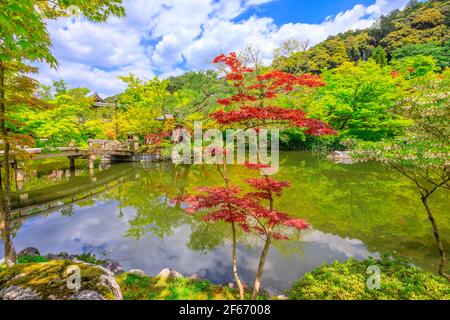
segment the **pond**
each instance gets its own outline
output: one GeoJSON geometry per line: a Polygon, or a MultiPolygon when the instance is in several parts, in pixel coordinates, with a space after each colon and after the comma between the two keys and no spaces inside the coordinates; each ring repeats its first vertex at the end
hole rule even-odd
{"type": "MultiPolygon", "coordinates": [[[[125,269],[139,268],[154,276],[163,268],[170,267],[186,275],[199,274],[216,283],[232,283],[230,233],[229,225],[207,224],[197,217],[185,214],[180,203],[174,204],[171,199],[193,191],[196,186],[221,185],[221,177],[213,166],[174,166],[170,164],[120,164],[95,170],[79,169],[75,172],[59,168],[57,163],[28,168],[26,182],[12,194],[12,207],[14,219],[11,224],[13,244],[17,252],[27,247],[37,247],[41,254],[67,252],[72,254],[95,253],[97,257],[119,261],[125,269]]],[[[378,255],[382,252],[394,252],[408,259],[414,264],[428,271],[436,272],[439,259],[431,228],[416,191],[410,182],[395,172],[375,163],[349,165],[332,163],[323,156],[305,152],[281,153],[280,171],[276,179],[289,181],[293,184],[275,204],[280,210],[305,219],[312,225],[312,229],[302,233],[301,238],[276,243],[272,246],[265,269],[263,287],[274,293],[281,293],[304,274],[321,265],[335,260],[344,261],[351,257],[359,259],[378,255]]],[[[262,245],[250,235],[240,234],[238,248],[238,267],[242,278],[248,283],[252,283],[262,245]]],[[[431,201],[444,241],[444,245],[450,256],[450,217],[448,213],[449,196],[444,192],[437,192],[431,201]]],[[[236,166],[230,169],[232,180],[238,184],[250,173],[244,168],[236,166]]],[[[3,241],[0,256],[4,256],[3,241]]]]}

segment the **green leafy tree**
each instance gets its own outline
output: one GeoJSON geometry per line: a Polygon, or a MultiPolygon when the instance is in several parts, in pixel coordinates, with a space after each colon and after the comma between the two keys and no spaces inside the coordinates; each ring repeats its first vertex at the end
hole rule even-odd
{"type": "Polygon", "coordinates": [[[120,133],[122,135],[132,132],[137,134],[143,137],[149,134],[156,133],[164,130],[166,125],[173,121],[173,113],[177,107],[182,104],[177,104],[178,94],[168,91],[169,80],[161,80],[156,77],[146,82],[133,75],[125,77],[119,77],[128,84],[128,87],[120,97],[119,102],[122,107],[119,117],[120,133]]]}
{"type": "Polygon", "coordinates": [[[88,20],[100,22],[105,21],[110,15],[124,16],[124,10],[121,4],[121,0],[54,0],[50,1],[32,0],[2,0],[0,14],[0,138],[3,142],[3,165],[5,181],[5,197],[0,206],[3,213],[6,216],[10,206],[10,153],[11,143],[15,143],[9,136],[7,128],[8,117],[7,110],[13,100],[9,98],[17,94],[14,85],[16,79],[27,79],[24,73],[34,71],[25,65],[24,62],[44,62],[55,68],[57,63],[50,50],[51,42],[46,26],[46,19],[54,19],[61,16],[69,16],[74,13],[75,5],[77,9],[75,12],[83,14],[88,20]],[[21,73],[23,77],[17,77],[17,72],[21,73]],[[12,75],[12,79],[7,78],[12,75]]]}
{"type": "Polygon", "coordinates": [[[23,133],[29,135],[38,140],[40,146],[49,148],[67,146],[74,141],[78,146],[86,146],[87,140],[101,134],[98,127],[93,125],[92,120],[95,119],[95,112],[91,107],[93,102],[92,98],[88,97],[89,89],[85,88],[67,88],[56,95],[54,99],[48,101],[48,107],[42,110],[38,110],[24,107],[21,111],[14,114],[14,117],[24,124],[21,128],[23,133]]]}
{"type": "Polygon", "coordinates": [[[341,39],[336,38],[332,38],[320,44],[313,48],[308,52],[310,71],[317,72],[328,69],[335,68],[350,60],[344,43],[341,39]]]}
{"type": "Polygon", "coordinates": [[[372,53],[371,58],[372,59],[382,68],[387,66],[387,54],[385,50],[380,46],[377,46],[372,53]]]}
{"type": "Polygon", "coordinates": [[[443,70],[448,67],[450,67],[450,41],[447,41],[444,45],[434,44],[436,43],[416,44],[411,44],[403,46],[399,48],[392,53],[392,59],[396,60],[400,60],[406,58],[417,56],[431,56],[436,60],[436,64],[443,70]]]}
{"type": "Polygon", "coordinates": [[[216,100],[222,97],[227,90],[225,81],[218,79],[217,73],[213,71],[191,71],[176,77],[170,77],[167,90],[174,94],[176,93],[184,97],[185,105],[177,110],[177,118],[185,118],[193,114],[200,114],[205,116],[216,109],[216,100]]]}
{"type": "Polygon", "coordinates": [[[407,123],[401,116],[392,113],[396,100],[401,92],[401,80],[392,77],[388,68],[382,68],[373,61],[357,63],[345,63],[340,67],[324,73],[324,78],[327,85],[319,89],[316,101],[312,102],[307,108],[310,114],[327,122],[333,127],[339,130],[342,138],[351,137],[363,140],[370,140],[374,141],[395,136],[402,132],[407,123]]]}
{"type": "Polygon", "coordinates": [[[409,80],[413,78],[421,77],[432,74],[439,70],[433,57],[429,56],[418,55],[404,58],[399,60],[393,60],[391,63],[392,66],[396,71],[401,73],[405,78],[409,80]]]}
{"type": "Polygon", "coordinates": [[[62,79],[61,79],[57,81],[53,81],[53,86],[55,90],[55,95],[59,95],[64,94],[66,93],[68,89],[68,85],[66,81],[62,79]]]}
{"type": "MultiPolygon", "coordinates": [[[[6,102],[9,90],[14,91],[14,88],[8,87],[8,83],[13,83],[6,78],[8,74],[8,65],[23,65],[23,61],[33,62],[38,61],[48,63],[51,67],[56,67],[57,63],[50,50],[51,42],[46,26],[46,19],[53,19],[64,16],[81,13],[89,20],[99,22],[105,21],[111,15],[124,16],[124,10],[121,4],[121,0],[58,0],[52,1],[24,0],[20,1],[12,0],[3,0],[0,14],[0,134],[4,144],[3,166],[5,170],[5,176],[9,177],[9,156],[10,143],[6,126],[7,117],[6,102]]],[[[6,179],[9,186],[9,178],[6,179]]]]}
{"type": "Polygon", "coordinates": [[[272,65],[275,69],[280,70],[291,73],[297,75],[309,69],[308,58],[309,41],[304,41],[304,42],[294,39],[289,39],[284,41],[280,47],[275,50],[274,55],[274,59],[272,65]]]}
{"type": "Polygon", "coordinates": [[[432,209],[429,203],[430,197],[440,189],[450,189],[450,172],[449,168],[450,150],[450,128],[448,124],[448,117],[450,113],[450,96],[448,90],[450,83],[450,72],[446,71],[442,76],[433,75],[415,79],[413,86],[414,94],[406,98],[399,103],[397,110],[402,116],[411,120],[412,124],[407,130],[405,134],[395,139],[387,140],[377,143],[359,143],[356,148],[355,155],[360,160],[373,160],[381,162],[396,170],[412,181],[419,191],[421,201],[426,211],[433,230],[440,257],[439,274],[450,280],[450,276],[445,271],[446,258],[439,228],[432,209]]]}

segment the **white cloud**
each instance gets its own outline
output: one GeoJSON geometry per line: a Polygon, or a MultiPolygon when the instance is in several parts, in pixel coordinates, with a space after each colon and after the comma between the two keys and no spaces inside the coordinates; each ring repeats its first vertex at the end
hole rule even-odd
{"type": "Polygon", "coordinates": [[[47,84],[56,79],[63,78],[73,86],[85,86],[104,95],[114,94],[124,89],[124,85],[116,76],[131,73],[148,78],[156,74],[163,76],[179,74],[188,69],[208,68],[214,56],[223,52],[243,50],[249,44],[258,47],[264,60],[269,62],[274,51],[285,39],[294,38],[302,40],[309,39],[314,45],[330,36],[351,29],[359,29],[368,27],[373,24],[376,18],[406,4],[409,0],[378,0],[371,6],[356,5],[351,9],[328,18],[320,24],[290,23],[277,26],[271,17],[253,16],[242,21],[235,20],[250,7],[261,5],[274,0],[151,0],[124,0],[127,17],[122,19],[112,18],[108,23],[96,24],[88,22],[83,19],[63,19],[49,22],[49,29],[54,45],[54,52],[61,65],[56,72],[41,64],[40,80],[47,84]]]}

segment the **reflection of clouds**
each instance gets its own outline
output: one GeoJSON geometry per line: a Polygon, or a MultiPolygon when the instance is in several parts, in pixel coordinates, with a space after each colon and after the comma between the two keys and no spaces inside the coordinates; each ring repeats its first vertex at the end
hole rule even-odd
{"type": "Polygon", "coordinates": [[[344,254],[349,258],[352,257],[360,259],[364,259],[368,257],[369,253],[366,247],[362,241],[356,239],[342,238],[338,236],[329,233],[325,233],[319,230],[310,230],[312,231],[305,232],[303,236],[303,242],[307,243],[312,242],[320,245],[321,246],[326,246],[331,249],[337,252],[344,254]]]}
{"type": "MultiPolygon", "coordinates": [[[[59,252],[80,253],[88,251],[96,253],[99,258],[104,251],[108,252],[107,258],[119,260],[125,269],[138,268],[155,275],[163,268],[170,267],[186,275],[197,273],[217,283],[233,281],[231,269],[231,246],[229,242],[206,253],[191,250],[186,246],[190,239],[191,230],[188,224],[175,229],[172,234],[162,239],[148,233],[139,240],[124,236],[129,228],[128,221],[134,218],[136,210],[129,208],[123,209],[124,216],[119,218],[118,202],[108,201],[98,203],[91,207],[74,207],[74,216],[65,217],[56,213],[49,216],[32,218],[26,221],[14,240],[17,252],[28,246],[38,247],[42,254],[59,252]]],[[[368,257],[369,253],[361,241],[341,238],[337,236],[314,230],[304,234],[303,250],[286,253],[283,246],[289,244],[284,242],[272,247],[266,263],[263,283],[263,287],[275,292],[280,292],[290,287],[292,283],[309,271],[323,264],[336,260],[344,261],[351,256],[360,259],[368,257]]],[[[243,280],[250,285],[253,281],[261,250],[261,245],[253,249],[243,245],[238,245],[238,268],[243,280]]],[[[3,245],[0,252],[3,257],[3,245]]]]}

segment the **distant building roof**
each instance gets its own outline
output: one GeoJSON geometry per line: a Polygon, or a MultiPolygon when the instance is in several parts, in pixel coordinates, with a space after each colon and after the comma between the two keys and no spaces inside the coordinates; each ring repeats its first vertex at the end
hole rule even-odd
{"type": "Polygon", "coordinates": [[[96,91],[94,94],[90,96],[90,97],[94,99],[94,104],[91,106],[96,107],[114,107],[115,105],[115,98],[116,100],[118,96],[112,96],[104,99],[100,97],[98,93],[96,91]]]}
{"type": "Polygon", "coordinates": [[[89,97],[92,98],[93,98],[95,103],[105,103],[106,101],[100,97],[98,93],[96,91],[94,94],[89,97]]]}

